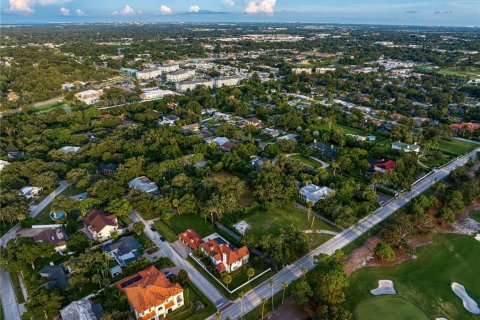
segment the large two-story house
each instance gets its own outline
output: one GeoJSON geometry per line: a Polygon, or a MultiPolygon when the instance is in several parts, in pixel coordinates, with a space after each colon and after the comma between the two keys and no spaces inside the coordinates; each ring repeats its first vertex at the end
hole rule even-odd
{"type": "Polygon", "coordinates": [[[115,214],[110,215],[106,215],[102,210],[92,210],[88,215],[84,217],[84,221],[85,229],[88,235],[93,239],[97,241],[104,241],[110,239],[113,233],[119,231],[120,229],[117,218],[115,214]]]}
{"type": "Polygon", "coordinates": [[[155,266],[151,266],[115,283],[113,285],[126,294],[129,303],[135,315],[137,320],[155,320],[164,319],[167,314],[183,306],[184,304],[183,288],[177,283],[171,283],[162,272],[160,272],[155,266]]]}

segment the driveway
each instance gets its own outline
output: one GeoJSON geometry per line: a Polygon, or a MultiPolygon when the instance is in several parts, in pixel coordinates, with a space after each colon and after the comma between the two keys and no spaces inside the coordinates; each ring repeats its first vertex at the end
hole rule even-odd
{"type": "Polygon", "coordinates": [[[230,301],[222,295],[202,274],[187,261],[178,254],[167,241],[162,241],[158,232],[152,230],[150,224],[134,211],[133,212],[129,215],[133,222],[143,222],[145,226],[144,231],[146,235],[175,265],[187,271],[190,279],[205,296],[211,301],[212,301],[217,308],[224,306],[230,301]]]}

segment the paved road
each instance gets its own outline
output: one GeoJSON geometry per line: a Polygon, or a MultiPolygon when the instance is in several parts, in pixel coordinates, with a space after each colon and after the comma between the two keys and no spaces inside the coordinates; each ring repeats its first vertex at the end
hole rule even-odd
{"type": "Polygon", "coordinates": [[[30,210],[29,217],[34,217],[37,215],[55,199],[55,197],[62,193],[70,184],[65,180],[61,180],[63,181],[60,181],[60,186],[46,197],[44,200],[34,207],[33,206],[30,210]]]}
{"type": "Polygon", "coordinates": [[[151,225],[135,212],[133,212],[129,215],[132,221],[136,222],[140,221],[144,223],[145,227],[144,231],[148,238],[154,242],[160,250],[164,252],[167,257],[175,263],[175,265],[186,270],[192,282],[206,295],[208,299],[214,303],[217,308],[220,308],[230,302],[196,269],[187,261],[180,256],[170,245],[168,242],[161,241],[159,233],[151,230],[151,225]]]}
{"type": "MultiPolygon", "coordinates": [[[[10,274],[0,269],[0,285],[2,306],[5,319],[10,320],[20,320],[21,311],[20,311],[15,297],[10,274]]],[[[62,180],[64,181],[60,181],[60,186],[48,196],[38,205],[30,209],[29,216],[34,217],[53,201],[56,196],[60,194],[69,186],[69,182],[62,180]]],[[[0,246],[5,246],[15,235],[17,231],[21,229],[20,223],[17,223],[16,225],[0,238],[0,246]]]]}
{"type": "MultiPolygon", "coordinates": [[[[235,319],[249,312],[261,304],[261,299],[271,297],[271,288],[268,281],[273,280],[275,284],[272,291],[276,293],[282,290],[281,285],[282,282],[290,283],[302,276],[302,268],[305,267],[310,271],[314,266],[314,257],[322,253],[330,255],[339,249],[343,248],[384,220],[397,210],[409,202],[412,198],[417,196],[426,190],[438,181],[445,177],[453,170],[466,164],[469,158],[475,157],[479,148],[439,169],[426,178],[418,182],[413,186],[411,191],[405,193],[403,196],[393,200],[370,215],[362,219],[355,225],[345,230],[322,245],[292,264],[285,267],[272,277],[248,292],[243,299],[243,309],[239,298],[222,311],[222,319],[230,318],[235,319]]],[[[216,319],[212,315],[209,320],[216,319]]]]}

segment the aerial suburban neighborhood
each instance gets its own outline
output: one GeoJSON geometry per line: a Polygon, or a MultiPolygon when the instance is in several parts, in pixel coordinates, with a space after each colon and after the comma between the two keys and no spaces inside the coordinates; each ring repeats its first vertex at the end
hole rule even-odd
{"type": "MultiPolygon", "coordinates": [[[[424,23],[384,14],[394,20],[345,18],[330,23],[321,3],[299,0],[299,9],[311,8],[319,16],[310,22],[298,22],[290,0],[219,1],[216,8],[202,3],[185,8],[184,1],[150,10],[146,0],[124,6],[110,0],[91,6],[111,10],[106,17],[89,10],[79,2],[2,0],[0,35],[0,320],[41,319],[85,320],[316,319],[361,320],[431,319],[472,320],[480,318],[480,63],[479,3],[476,26],[451,21],[460,9],[437,9],[433,0],[422,4],[434,11],[424,23]]],[[[332,7],[365,12],[364,2],[347,1],[332,7]]],[[[423,15],[417,4],[407,0],[403,14],[410,17],[423,15]]],[[[399,10],[397,5],[386,0],[385,4],[371,3],[369,8],[399,10]]]]}

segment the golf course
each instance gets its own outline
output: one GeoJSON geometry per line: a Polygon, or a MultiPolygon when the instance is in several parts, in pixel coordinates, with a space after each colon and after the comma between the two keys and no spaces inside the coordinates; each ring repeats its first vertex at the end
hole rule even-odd
{"type": "Polygon", "coordinates": [[[454,293],[451,288],[451,282],[461,283],[475,301],[480,302],[480,243],[471,236],[451,234],[437,234],[433,243],[417,250],[417,259],[408,261],[393,267],[371,267],[360,269],[351,275],[349,288],[347,289],[345,307],[353,312],[356,320],[380,319],[384,320],[395,319],[434,319],[438,317],[457,320],[480,319],[463,308],[462,302],[454,293]],[[380,279],[389,279],[393,281],[397,294],[389,296],[373,296],[369,290],[376,288],[380,279]]]}

